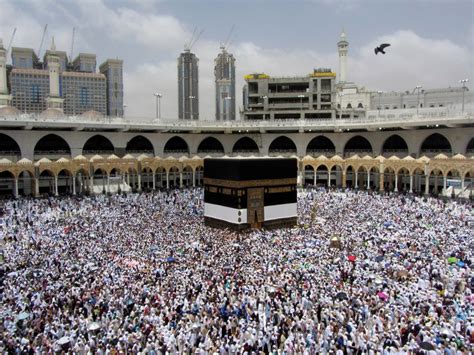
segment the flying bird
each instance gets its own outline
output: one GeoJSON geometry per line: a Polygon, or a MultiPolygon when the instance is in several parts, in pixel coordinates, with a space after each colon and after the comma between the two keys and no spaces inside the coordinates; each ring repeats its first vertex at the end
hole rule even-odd
{"type": "Polygon", "coordinates": [[[384,43],[380,45],[374,49],[375,54],[377,55],[379,52],[383,54],[387,54],[384,51],[385,48],[391,45],[387,43],[384,43]]]}

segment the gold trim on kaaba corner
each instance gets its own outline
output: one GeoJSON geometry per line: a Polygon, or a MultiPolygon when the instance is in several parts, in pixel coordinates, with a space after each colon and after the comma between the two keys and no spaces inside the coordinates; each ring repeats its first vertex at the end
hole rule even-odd
{"type": "Polygon", "coordinates": [[[275,179],[250,180],[242,181],[228,180],[208,178],[204,178],[204,185],[210,185],[222,187],[235,188],[260,187],[272,186],[285,185],[296,185],[297,181],[296,176],[295,178],[275,179]]]}

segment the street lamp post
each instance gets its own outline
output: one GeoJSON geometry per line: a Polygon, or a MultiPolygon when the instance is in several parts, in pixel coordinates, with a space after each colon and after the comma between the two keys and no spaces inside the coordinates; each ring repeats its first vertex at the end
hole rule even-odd
{"type": "Polygon", "coordinates": [[[467,90],[467,86],[466,86],[469,79],[463,79],[459,81],[462,85],[462,91],[463,89],[462,96],[462,112],[464,112],[465,95],[465,91],[467,90]]]}
{"type": "Polygon", "coordinates": [[[300,98],[300,103],[301,117],[303,114],[303,97],[304,99],[305,95],[301,94],[297,96],[299,97],[297,98],[300,98]]]}
{"type": "Polygon", "coordinates": [[[381,96],[383,93],[383,91],[379,91],[381,90],[377,91],[379,99],[378,102],[378,117],[380,117],[381,103],[381,96]]]}
{"type": "Polygon", "coordinates": [[[196,97],[192,95],[189,96],[190,102],[190,112],[191,120],[195,119],[194,118],[193,109],[193,100],[197,98],[196,97]]]}
{"type": "Polygon", "coordinates": [[[417,85],[415,88],[417,91],[417,116],[419,112],[419,105],[420,107],[419,98],[420,90],[422,87],[421,85],[417,85]]]}
{"type": "Polygon", "coordinates": [[[156,117],[157,119],[161,119],[161,100],[162,94],[160,93],[154,93],[153,95],[155,96],[156,102],[156,117]]]}

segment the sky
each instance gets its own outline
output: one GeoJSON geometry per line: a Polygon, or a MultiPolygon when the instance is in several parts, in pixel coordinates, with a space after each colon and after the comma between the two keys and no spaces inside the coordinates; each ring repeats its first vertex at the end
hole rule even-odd
{"type": "Polygon", "coordinates": [[[196,28],[205,30],[192,49],[199,59],[200,119],[213,120],[215,116],[214,60],[234,24],[235,28],[231,35],[228,50],[236,57],[236,72],[237,110],[242,106],[242,90],[245,74],[263,72],[272,76],[296,76],[309,74],[314,68],[327,67],[338,73],[337,44],[341,31],[345,30],[349,43],[347,80],[372,90],[395,91],[412,91],[417,84],[427,88],[439,88],[460,85],[458,80],[468,78],[470,88],[474,79],[474,0],[186,0],[0,0],[0,38],[8,45],[14,28],[18,28],[12,46],[39,49],[44,26],[48,23],[48,30],[40,55],[49,47],[53,36],[58,50],[71,51],[72,28],[76,28],[73,56],[81,52],[97,54],[98,65],[108,58],[124,59],[124,91],[125,115],[132,119],[136,117],[153,117],[155,113],[155,92],[161,93],[162,117],[166,119],[176,119],[178,110],[177,59],[196,28]],[[385,56],[374,54],[374,46],[385,42],[392,43],[385,56]]]}

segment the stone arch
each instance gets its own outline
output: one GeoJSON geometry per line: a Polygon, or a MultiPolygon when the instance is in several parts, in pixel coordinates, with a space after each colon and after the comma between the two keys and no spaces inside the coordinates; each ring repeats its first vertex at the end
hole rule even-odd
{"type": "Polygon", "coordinates": [[[85,194],[90,194],[90,183],[91,179],[89,175],[89,171],[82,167],[76,171],[75,172],[74,177],[74,181],[76,193],[80,194],[87,193],[85,194]]]}
{"type": "Polygon", "coordinates": [[[115,150],[114,146],[109,139],[102,135],[94,135],[87,140],[83,147],[83,154],[95,155],[96,154],[103,155],[107,155],[114,154],[115,150]]]}
{"type": "Polygon", "coordinates": [[[394,134],[387,138],[384,142],[382,148],[382,154],[386,156],[390,156],[395,155],[400,157],[400,158],[408,155],[408,146],[406,142],[402,137],[397,134],[394,134]]]}
{"type": "Polygon", "coordinates": [[[0,156],[13,160],[9,158],[14,158],[14,160],[16,160],[20,157],[22,156],[21,150],[18,144],[14,139],[7,135],[2,133],[0,133],[0,156]]]}
{"type": "Polygon", "coordinates": [[[224,148],[222,144],[217,138],[209,136],[201,141],[198,147],[197,151],[198,155],[200,153],[217,153],[224,154],[224,148]]]}
{"type": "Polygon", "coordinates": [[[180,185],[180,169],[176,166],[171,166],[168,171],[168,185],[170,188],[175,187],[179,187],[180,185]]]}
{"type": "Polygon", "coordinates": [[[433,168],[429,173],[429,184],[428,191],[435,195],[436,195],[440,192],[443,187],[443,185],[444,175],[442,170],[438,168],[433,168]]]}
{"type": "Polygon", "coordinates": [[[71,150],[69,145],[66,140],[59,136],[55,134],[47,134],[37,141],[34,148],[34,159],[38,160],[42,157],[47,156],[51,160],[58,159],[65,156],[71,156],[71,150]]]}
{"type": "Polygon", "coordinates": [[[241,138],[237,140],[233,146],[232,152],[235,154],[238,153],[259,153],[259,148],[257,144],[252,138],[246,137],[241,137],[241,138]]]}
{"type": "Polygon", "coordinates": [[[159,188],[163,188],[167,186],[167,180],[166,175],[167,177],[166,171],[164,167],[163,167],[160,166],[156,168],[155,173],[155,182],[157,187],[159,188]]]}
{"type": "Polygon", "coordinates": [[[424,139],[420,146],[420,155],[433,156],[441,153],[448,154],[452,154],[452,146],[448,139],[443,135],[439,133],[433,133],[424,139]]]}
{"type": "Polygon", "coordinates": [[[35,178],[32,172],[28,170],[23,170],[18,173],[18,183],[19,195],[27,196],[34,195],[35,193],[35,178]]]}
{"type": "Polygon", "coordinates": [[[15,194],[15,176],[12,171],[6,170],[1,172],[0,173],[0,196],[8,197],[16,195],[15,194]]]}
{"type": "Polygon", "coordinates": [[[329,169],[328,165],[324,163],[321,163],[316,166],[315,173],[315,186],[319,185],[326,186],[328,185],[329,169]]]}
{"type": "Polygon", "coordinates": [[[178,136],[174,136],[167,141],[164,147],[164,154],[189,154],[189,147],[186,141],[182,138],[178,136]]]}
{"type": "Polygon", "coordinates": [[[355,185],[355,167],[352,165],[347,165],[344,171],[345,173],[345,181],[342,182],[344,182],[346,187],[348,187],[353,188],[355,185]]]}
{"type": "Polygon", "coordinates": [[[342,165],[338,164],[334,164],[330,169],[330,186],[341,187],[343,186],[343,181],[342,183],[343,177],[343,172],[344,170],[342,165]]]}
{"type": "Polygon", "coordinates": [[[72,194],[73,192],[73,174],[69,169],[63,168],[65,169],[60,170],[57,175],[58,189],[58,193],[61,195],[68,194],[72,194]]]}
{"type": "Polygon", "coordinates": [[[149,139],[141,135],[137,135],[127,142],[126,149],[126,153],[133,154],[133,153],[138,154],[147,154],[154,155],[154,150],[153,145],[149,139]]]}
{"type": "Polygon", "coordinates": [[[322,154],[329,156],[334,156],[336,151],[334,143],[327,137],[322,135],[320,135],[313,138],[308,144],[306,150],[306,154],[309,155],[318,156],[322,154]]]}
{"type": "Polygon", "coordinates": [[[315,183],[315,171],[314,167],[310,164],[306,164],[305,166],[304,164],[304,174],[302,183],[305,185],[314,185],[315,183]]]}
{"type": "Polygon", "coordinates": [[[193,185],[193,168],[190,166],[188,165],[184,167],[182,174],[182,185],[188,187],[194,186],[193,185]]]}
{"type": "Polygon", "coordinates": [[[474,155],[474,138],[471,138],[466,148],[466,155],[474,155]]]}
{"type": "Polygon", "coordinates": [[[365,138],[363,136],[357,135],[349,139],[346,143],[344,147],[344,156],[350,156],[356,154],[363,156],[361,155],[371,155],[373,152],[372,146],[370,142],[365,138]]]}
{"type": "Polygon", "coordinates": [[[285,154],[296,154],[297,150],[295,143],[289,138],[285,136],[279,136],[272,141],[269,147],[269,156],[270,154],[277,155],[282,153],[285,154]]]}
{"type": "Polygon", "coordinates": [[[141,189],[144,191],[149,191],[153,189],[154,187],[154,176],[155,172],[153,171],[152,167],[148,166],[142,166],[141,169],[141,189]]]}
{"type": "Polygon", "coordinates": [[[201,164],[200,166],[197,166],[195,170],[195,181],[196,186],[202,186],[203,184],[203,176],[204,168],[201,164]]]}
{"type": "Polygon", "coordinates": [[[38,178],[39,186],[39,193],[41,194],[45,194],[54,195],[55,191],[54,192],[55,186],[55,173],[48,169],[44,169],[40,174],[38,178]]]}
{"type": "Polygon", "coordinates": [[[367,167],[367,189],[370,190],[380,190],[380,177],[381,173],[378,167],[374,165],[367,167]]]}

